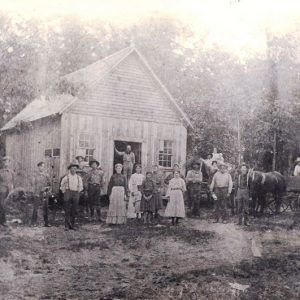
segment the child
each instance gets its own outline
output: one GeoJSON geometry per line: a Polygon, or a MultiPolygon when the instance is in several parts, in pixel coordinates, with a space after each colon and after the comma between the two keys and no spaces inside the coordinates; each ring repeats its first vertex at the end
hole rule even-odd
{"type": "Polygon", "coordinates": [[[154,196],[155,198],[156,208],[155,217],[158,218],[159,216],[158,211],[163,208],[162,194],[164,185],[163,174],[164,173],[160,172],[159,167],[158,165],[154,165],[153,168],[152,179],[154,182],[156,186],[156,192],[154,196]]]}
{"type": "Polygon", "coordinates": [[[127,193],[127,180],[125,176],[121,173],[123,168],[121,164],[116,164],[115,167],[116,173],[111,176],[108,187],[108,195],[110,199],[109,208],[107,215],[106,224],[125,224],[127,219],[126,218],[126,208],[125,197],[127,193]]]}
{"type": "Polygon", "coordinates": [[[144,224],[145,223],[150,223],[152,214],[156,212],[156,208],[154,195],[156,190],[155,189],[155,184],[152,179],[152,175],[151,171],[146,173],[146,178],[143,182],[141,188],[142,197],[141,202],[140,208],[143,213],[144,224]]]}
{"type": "Polygon", "coordinates": [[[165,212],[165,216],[167,217],[171,217],[172,219],[172,225],[178,224],[179,218],[184,218],[185,216],[185,211],[183,194],[186,190],[186,186],[185,182],[180,176],[180,175],[179,171],[175,171],[174,174],[174,178],[170,180],[167,195],[170,199],[167,205],[165,212]]]}
{"type": "Polygon", "coordinates": [[[138,163],[136,166],[136,171],[131,177],[129,181],[129,185],[130,197],[129,201],[127,214],[127,218],[141,218],[140,204],[141,202],[141,187],[144,180],[144,176],[141,172],[141,167],[138,163]]]}

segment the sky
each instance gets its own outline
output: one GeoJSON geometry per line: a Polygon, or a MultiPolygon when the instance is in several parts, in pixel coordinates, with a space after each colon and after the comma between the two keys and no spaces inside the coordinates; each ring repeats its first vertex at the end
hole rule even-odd
{"type": "Polygon", "coordinates": [[[62,0],[0,0],[0,10],[17,18],[37,18],[45,22],[52,20],[59,16],[76,15],[87,21],[102,20],[122,26],[127,26],[135,23],[150,15],[172,16],[189,25],[195,34],[195,38],[191,41],[186,42],[186,47],[197,47],[198,38],[205,36],[207,47],[216,45],[241,57],[247,57],[265,51],[266,43],[266,31],[278,34],[283,34],[290,32],[300,35],[300,0],[294,0],[178,0],[62,0]]]}

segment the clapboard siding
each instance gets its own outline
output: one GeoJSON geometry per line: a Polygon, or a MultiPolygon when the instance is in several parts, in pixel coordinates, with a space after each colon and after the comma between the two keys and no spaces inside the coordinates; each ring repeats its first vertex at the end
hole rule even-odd
{"type": "MultiPolygon", "coordinates": [[[[29,187],[30,183],[30,178],[37,167],[37,162],[46,160],[44,155],[45,149],[60,148],[61,145],[60,140],[60,119],[54,120],[45,119],[32,123],[31,129],[25,129],[20,133],[12,132],[6,136],[6,152],[12,159],[12,167],[20,177],[19,180],[18,185],[29,187]]],[[[57,175],[59,171],[57,170],[57,175]]]]}
{"type": "Polygon", "coordinates": [[[110,116],[116,118],[120,117],[132,120],[160,122],[166,124],[181,124],[181,121],[175,109],[155,81],[150,73],[141,62],[136,53],[132,53],[127,57],[108,75],[99,82],[92,91],[87,92],[85,98],[73,104],[69,111],[71,113],[95,115],[106,117],[110,116]]]}
{"type": "Polygon", "coordinates": [[[144,172],[151,169],[152,165],[158,162],[159,140],[172,140],[174,144],[174,161],[184,165],[185,161],[186,129],[183,125],[165,125],[155,122],[149,122],[134,120],[106,117],[67,113],[62,117],[62,125],[64,128],[62,131],[62,148],[65,148],[64,158],[61,158],[63,173],[66,169],[67,165],[80,151],[78,140],[79,133],[88,132],[94,135],[95,143],[95,158],[100,161],[102,167],[106,175],[105,180],[107,184],[109,179],[113,173],[114,143],[115,140],[120,140],[132,142],[138,142],[142,144],[142,165],[144,172]],[[65,136],[71,136],[70,142],[66,142],[65,136]]]}

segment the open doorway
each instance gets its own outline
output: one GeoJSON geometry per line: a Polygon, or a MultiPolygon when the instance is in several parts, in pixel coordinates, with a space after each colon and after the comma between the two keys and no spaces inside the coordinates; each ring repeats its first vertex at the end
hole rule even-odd
{"type": "MultiPolygon", "coordinates": [[[[125,152],[127,145],[130,145],[133,153],[134,153],[135,157],[135,162],[139,164],[141,164],[141,153],[142,145],[141,143],[126,141],[121,141],[117,140],[113,142],[115,147],[119,152],[125,152]]],[[[113,168],[115,174],[115,172],[114,165],[118,163],[123,164],[123,157],[119,155],[114,151],[114,155],[113,168]]]]}

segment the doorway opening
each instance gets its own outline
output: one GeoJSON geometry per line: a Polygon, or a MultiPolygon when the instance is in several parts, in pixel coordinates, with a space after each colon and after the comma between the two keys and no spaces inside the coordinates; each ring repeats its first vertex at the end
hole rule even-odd
{"type": "MultiPolygon", "coordinates": [[[[141,143],[126,141],[121,141],[118,140],[114,141],[114,143],[115,148],[120,152],[125,152],[126,150],[127,145],[131,145],[131,149],[135,156],[135,163],[137,164],[141,164],[141,153],[142,145],[141,143]]],[[[123,165],[123,158],[120,154],[119,156],[114,150],[113,170],[114,174],[115,172],[115,167],[114,169],[115,164],[119,163],[123,165]]],[[[135,171],[134,169],[133,172],[135,171]]]]}

